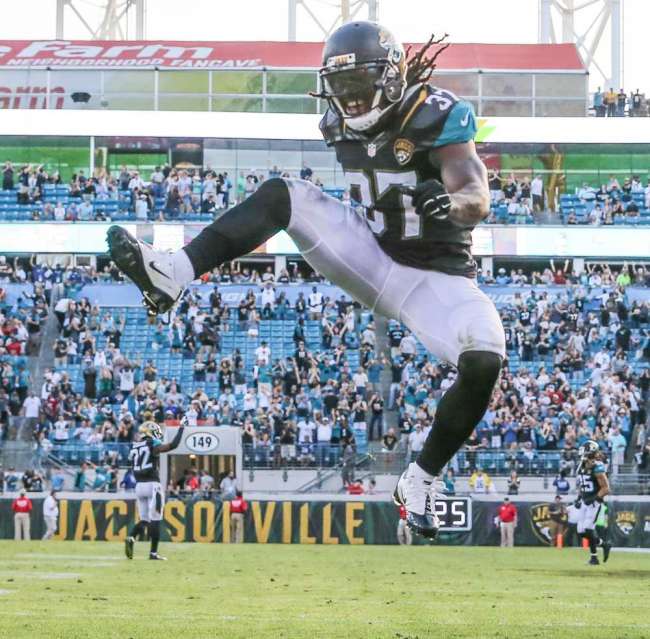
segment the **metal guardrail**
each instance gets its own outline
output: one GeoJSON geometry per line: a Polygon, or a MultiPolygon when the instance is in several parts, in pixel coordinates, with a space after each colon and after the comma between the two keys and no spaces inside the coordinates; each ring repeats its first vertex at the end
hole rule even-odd
{"type": "MultiPolygon", "coordinates": [[[[565,468],[571,476],[575,469],[577,457],[565,458],[562,451],[537,451],[486,449],[472,451],[464,449],[459,451],[450,465],[458,476],[468,476],[477,468],[481,468],[492,476],[506,476],[514,469],[521,475],[552,477],[565,468]]],[[[339,445],[323,444],[285,444],[274,443],[268,446],[243,445],[244,467],[247,471],[261,470],[318,469],[325,471],[340,467],[343,462],[342,449],[339,445]]],[[[63,444],[54,444],[49,454],[64,464],[76,465],[84,461],[90,461],[96,464],[110,462],[122,467],[127,467],[130,444],[109,442],[93,445],[76,441],[63,444]]],[[[354,464],[358,469],[371,471],[377,474],[398,474],[417,456],[401,447],[388,452],[379,444],[372,442],[367,453],[357,455],[354,459],[354,464]]],[[[645,476],[626,472],[617,475],[617,481],[635,481],[645,476]]]]}

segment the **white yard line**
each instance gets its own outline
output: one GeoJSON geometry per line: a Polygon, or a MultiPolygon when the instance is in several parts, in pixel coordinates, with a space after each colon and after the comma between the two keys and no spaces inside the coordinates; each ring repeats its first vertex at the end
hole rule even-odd
{"type": "Polygon", "coordinates": [[[39,553],[17,553],[14,557],[29,559],[33,558],[59,560],[104,560],[119,561],[123,558],[122,556],[110,555],[72,554],[61,554],[39,553]]]}

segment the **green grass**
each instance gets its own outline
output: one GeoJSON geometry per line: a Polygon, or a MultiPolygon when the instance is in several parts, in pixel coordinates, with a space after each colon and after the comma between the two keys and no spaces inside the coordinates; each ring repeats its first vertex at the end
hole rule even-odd
{"type": "Polygon", "coordinates": [[[0,541],[0,637],[4,639],[78,639],[82,638],[159,639],[373,638],[541,638],[568,637],[578,639],[650,637],[648,606],[650,555],[614,553],[608,564],[589,568],[584,550],[431,547],[163,544],[161,548],[169,562],[145,561],[147,546],[138,543],[134,562],[125,560],[120,543],[0,541]]]}

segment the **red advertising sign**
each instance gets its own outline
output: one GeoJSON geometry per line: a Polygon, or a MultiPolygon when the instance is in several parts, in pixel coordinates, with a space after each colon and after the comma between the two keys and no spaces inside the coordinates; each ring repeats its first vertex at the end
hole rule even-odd
{"type": "MultiPolygon", "coordinates": [[[[0,67],[19,68],[29,67],[96,68],[154,67],[167,68],[205,68],[296,67],[318,68],[321,64],[322,43],[314,42],[202,42],[180,41],[95,41],[41,40],[37,41],[0,41],[0,67]]],[[[455,43],[439,59],[439,69],[526,69],[585,70],[574,44],[477,44],[455,43]]]]}

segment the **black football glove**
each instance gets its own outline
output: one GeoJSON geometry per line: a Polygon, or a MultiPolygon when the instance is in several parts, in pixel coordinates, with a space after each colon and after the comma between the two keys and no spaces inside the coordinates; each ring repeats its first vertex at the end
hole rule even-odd
{"type": "Polygon", "coordinates": [[[447,220],[451,207],[451,199],[443,184],[439,181],[434,179],[430,179],[416,185],[415,187],[407,186],[400,187],[401,192],[412,197],[412,201],[417,214],[425,218],[433,218],[442,221],[447,220]]]}
{"type": "Polygon", "coordinates": [[[583,503],[587,506],[589,506],[595,503],[596,499],[595,497],[584,497],[583,499],[583,503]]]}

